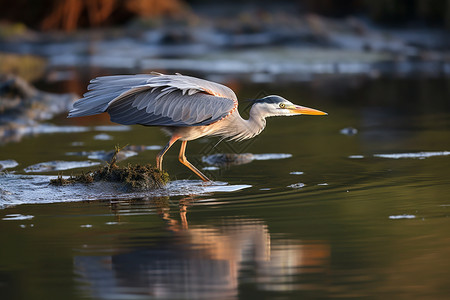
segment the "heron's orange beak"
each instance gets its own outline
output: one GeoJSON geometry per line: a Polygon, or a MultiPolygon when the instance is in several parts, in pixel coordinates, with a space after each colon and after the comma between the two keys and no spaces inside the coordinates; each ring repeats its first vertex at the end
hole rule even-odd
{"type": "Polygon", "coordinates": [[[325,112],[310,108],[301,106],[290,106],[292,107],[288,107],[288,109],[297,114],[308,115],[327,115],[327,113],[325,112]]]}

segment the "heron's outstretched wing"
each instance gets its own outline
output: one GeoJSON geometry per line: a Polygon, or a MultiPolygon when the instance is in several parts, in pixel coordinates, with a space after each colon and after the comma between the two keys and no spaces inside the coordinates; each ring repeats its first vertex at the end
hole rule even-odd
{"type": "Polygon", "coordinates": [[[69,117],[87,116],[107,111],[111,117],[111,121],[123,124],[134,124],[168,126],[198,126],[211,124],[225,117],[237,108],[237,98],[233,91],[227,87],[220,84],[192,77],[180,75],[125,75],[100,77],[92,80],[87,92],[83,98],[74,103],[74,107],[69,113],[69,117]]]}

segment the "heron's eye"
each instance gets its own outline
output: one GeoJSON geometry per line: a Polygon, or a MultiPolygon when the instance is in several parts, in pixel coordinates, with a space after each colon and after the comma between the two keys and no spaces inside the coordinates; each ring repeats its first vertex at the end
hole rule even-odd
{"type": "Polygon", "coordinates": [[[285,104],[284,103],[280,103],[279,106],[282,110],[283,109],[285,108],[285,104]]]}

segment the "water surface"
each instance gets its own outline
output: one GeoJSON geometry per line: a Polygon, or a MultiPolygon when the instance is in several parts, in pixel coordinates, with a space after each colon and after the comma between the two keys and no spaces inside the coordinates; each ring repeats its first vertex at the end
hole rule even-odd
{"type": "MultiPolygon", "coordinates": [[[[164,166],[170,174],[179,193],[127,194],[117,189],[107,194],[104,187],[74,186],[69,189],[48,187],[46,181],[62,171],[26,172],[27,167],[49,161],[102,161],[68,154],[83,151],[110,151],[117,144],[150,146],[120,163],[152,163],[159,148],[167,142],[167,137],[157,129],[133,126],[126,130],[111,130],[106,118],[54,119],[52,124],[85,128],[73,132],[57,131],[23,138],[19,141],[2,145],[0,160],[15,160],[19,165],[10,164],[9,173],[0,178],[1,189],[0,232],[0,293],[7,299],[249,299],[351,298],[444,299],[449,293],[450,260],[449,217],[450,115],[448,80],[385,79],[359,83],[353,88],[344,87],[337,82],[316,82],[292,85],[259,85],[241,84],[233,86],[241,99],[256,97],[262,93],[280,94],[296,103],[327,111],[328,117],[271,118],[265,131],[254,140],[241,143],[218,143],[218,139],[205,139],[188,143],[188,159],[216,181],[213,185],[204,185],[177,161],[178,146],[165,155],[164,166]],[[212,167],[202,158],[217,153],[250,153],[267,159],[253,159],[240,164],[212,167]],[[100,134],[109,135],[108,139],[95,138],[100,134]],[[27,202],[17,202],[27,196],[27,202]]],[[[90,168],[63,170],[65,176],[90,168]]]]}

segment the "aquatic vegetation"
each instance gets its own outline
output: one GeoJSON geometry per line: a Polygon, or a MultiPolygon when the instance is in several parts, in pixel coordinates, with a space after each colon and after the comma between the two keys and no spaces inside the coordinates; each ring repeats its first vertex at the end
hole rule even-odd
{"type": "Polygon", "coordinates": [[[145,165],[133,165],[129,164],[125,167],[120,167],[116,164],[117,160],[117,156],[121,149],[122,148],[116,147],[114,154],[109,162],[105,166],[100,169],[65,178],[61,174],[55,179],[50,180],[50,184],[60,186],[77,183],[83,183],[88,184],[94,182],[104,181],[109,182],[116,182],[123,183],[125,190],[148,190],[163,187],[169,180],[169,176],[166,171],[161,171],[149,164],[145,165]]]}
{"type": "Polygon", "coordinates": [[[160,171],[149,164],[147,165],[129,165],[125,167],[119,167],[115,165],[108,165],[98,170],[88,172],[66,178],[60,175],[55,179],[50,180],[50,184],[59,186],[77,183],[83,183],[87,184],[102,181],[123,183],[126,190],[145,190],[159,188],[165,185],[169,180],[168,174],[164,171],[160,171]]]}

